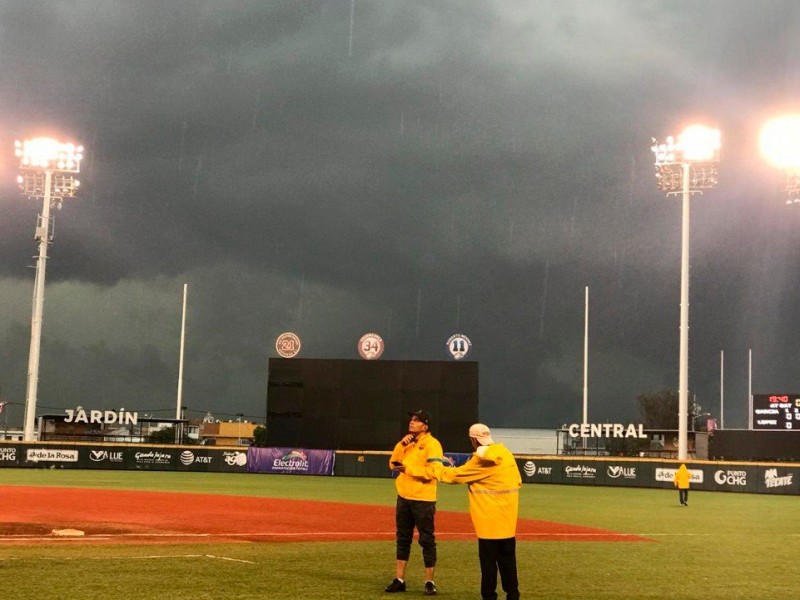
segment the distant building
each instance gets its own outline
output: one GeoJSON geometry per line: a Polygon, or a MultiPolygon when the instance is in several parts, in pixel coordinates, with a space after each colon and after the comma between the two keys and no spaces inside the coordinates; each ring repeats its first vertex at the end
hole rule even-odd
{"type": "Polygon", "coordinates": [[[249,446],[254,440],[254,430],[260,424],[244,421],[221,421],[207,422],[204,418],[204,422],[201,425],[199,431],[200,444],[205,445],[232,446],[249,446]]]}
{"type": "Polygon", "coordinates": [[[0,431],[0,441],[24,441],[24,430],[20,428],[6,428],[0,431]]]}

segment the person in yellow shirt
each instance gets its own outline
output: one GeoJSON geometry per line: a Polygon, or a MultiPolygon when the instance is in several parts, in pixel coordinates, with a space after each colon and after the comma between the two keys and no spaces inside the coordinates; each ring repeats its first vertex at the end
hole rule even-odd
{"type": "Polygon", "coordinates": [[[385,589],[387,593],[406,592],[405,571],[410,556],[414,527],[419,532],[418,541],[422,549],[426,580],[424,586],[424,595],[436,595],[437,589],[433,579],[437,559],[434,522],[437,496],[437,480],[425,470],[429,459],[442,461],[443,453],[441,444],[430,432],[430,415],[424,409],[409,413],[410,419],[407,434],[396,444],[389,460],[389,468],[400,472],[395,480],[397,495],[395,516],[396,526],[396,566],[395,577],[385,589]],[[413,471],[414,475],[408,473],[407,469],[413,471]]]}
{"type": "Polygon", "coordinates": [[[680,505],[688,506],[688,495],[690,486],[691,474],[685,464],[681,464],[673,478],[674,485],[678,488],[680,505]]]}
{"type": "Polygon", "coordinates": [[[498,571],[507,600],[518,600],[520,596],[517,571],[516,552],[516,533],[521,477],[514,455],[501,443],[495,443],[487,426],[481,422],[471,426],[468,433],[474,453],[465,464],[457,468],[445,468],[445,461],[430,459],[428,465],[428,471],[441,481],[448,483],[467,483],[469,490],[469,507],[471,519],[478,539],[479,559],[481,570],[481,596],[483,600],[496,600],[498,596],[496,591],[498,571]]]}

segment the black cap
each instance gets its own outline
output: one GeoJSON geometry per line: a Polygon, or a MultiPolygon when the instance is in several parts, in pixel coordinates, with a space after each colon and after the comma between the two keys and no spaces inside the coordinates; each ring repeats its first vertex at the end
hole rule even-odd
{"type": "Polygon", "coordinates": [[[411,417],[417,417],[418,420],[427,425],[430,425],[430,416],[428,412],[421,409],[416,411],[407,413],[411,417]]]}

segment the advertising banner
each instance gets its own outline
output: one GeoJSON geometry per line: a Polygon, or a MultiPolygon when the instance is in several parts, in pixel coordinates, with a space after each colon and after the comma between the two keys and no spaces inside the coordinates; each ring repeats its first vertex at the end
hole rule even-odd
{"type": "Polygon", "coordinates": [[[15,446],[0,445],[0,468],[18,466],[22,450],[19,447],[15,446]]]}
{"type": "Polygon", "coordinates": [[[738,492],[757,492],[757,468],[752,466],[729,464],[723,464],[721,465],[703,465],[705,477],[703,482],[696,487],[692,481],[692,488],[704,490],[738,492]]]}
{"type": "Polygon", "coordinates": [[[792,494],[796,495],[800,493],[800,468],[796,467],[772,466],[767,467],[759,467],[757,477],[757,490],[760,493],[777,494],[792,494]]]}
{"type": "Polygon", "coordinates": [[[603,469],[603,484],[613,486],[644,486],[650,477],[653,469],[649,463],[634,461],[614,461],[604,462],[603,469]]]}
{"type": "Polygon", "coordinates": [[[322,475],[333,475],[334,457],[334,450],[299,449],[295,448],[269,448],[249,447],[247,451],[247,472],[255,473],[322,475]]]}
{"type": "Polygon", "coordinates": [[[560,478],[555,479],[553,474],[558,474],[561,466],[561,461],[557,461],[544,459],[523,459],[517,458],[517,464],[521,474],[523,483],[560,483],[560,478]]]}
{"type": "Polygon", "coordinates": [[[221,448],[179,447],[152,447],[125,445],[49,445],[35,444],[0,445],[0,467],[54,468],[59,469],[69,468],[99,470],[169,470],[203,472],[246,472],[247,454],[245,450],[229,450],[221,448]]]}
{"type": "Polygon", "coordinates": [[[393,472],[389,467],[389,452],[385,453],[377,454],[373,452],[365,452],[339,451],[335,453],[334,468],[334,476],[359,477],[380,477],[387,478],[391,477],[393,472]]]}
{"type": "MultiPolygon", "coordinates": [[[[653,477],[652,481],[649,485],[653,487],[659,487],[671,489],[675,487],[674,482],[674,476],[678,469],[678,465],[674,465],[670,464],[669,466],[656,466],[653,471],[653,477]]],[[[690,485],[692,489],[697,488],[703,489],[702,487],[707,477],[703,469],[695,465],[689,464],[688,468],[691,476],[690,481],[690,485]]]]}
{"type": "Polygon", "coordinates": [[[599,462],[578,460],[578,461],[563,462],[561,466],[561,483],[569,484],[590,485],[594,485],[600,483],[603,476],[603,472],[604,464],[599,462]]]}

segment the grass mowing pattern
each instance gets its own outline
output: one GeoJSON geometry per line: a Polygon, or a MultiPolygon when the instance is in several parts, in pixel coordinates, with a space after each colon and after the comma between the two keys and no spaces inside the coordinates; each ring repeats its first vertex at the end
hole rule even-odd
{"type": "MultiPolygon", "coordinates": [[[[768,600],[793,597],[797,588],[792,564],[800,549],[800,514],[797,497],[691,492],[689,508],[680,507],[673,490],[526,485],[521,495],[521,516],[651,536],[655,543],[561,542],[523,542],[517,546],[523,598],[617,600],[627,599],[768,600]]],[[[394,549],[392,542],[215,544],[88,547],[66,543],[29,547],[0,546],[0,569],[7,598],[34,600],[73,598],[88,600],[126,598],[146,600],[168,598],[267,600],[385,598],[382,589],[392,577],[394,549]]],[[[395,497],[392,481],[381,479],[226,474],[0,469],[0,485],[45,485],[234,494],[392,505],[395,497]]],[[[439,563],[436,579],[441,597],[460,600],[478,597],[477,542],[439,542],[439,563]]],[[[463,486],[441,486],[440,510],[467,510],[466,490],[463,486]]],[[[408,571],[409,590],[404,597],[422,596],[421,554],[415,545],[408,571]]]]}

